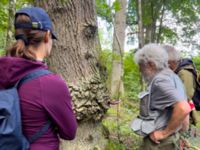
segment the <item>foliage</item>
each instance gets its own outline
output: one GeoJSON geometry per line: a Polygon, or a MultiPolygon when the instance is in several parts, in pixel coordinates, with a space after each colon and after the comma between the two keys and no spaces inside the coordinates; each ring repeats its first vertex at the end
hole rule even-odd
{"type": "Polygon", "coordinates": [[[98,16],[99,16],[103,19],[107,20],[108,22],[112,22],[112,20],[111,9],[109,5],[108,5],[106,0],[96,0],[96,7],[98,16]]]}
{"type": "Polygon", "coordinates": [[[8,0],[1,0],[0,3],[0,9],[1,7],[0,12],[0,32],[5,31],[7,28],[8,12],[8,0]]]}
{"type": "Polygon", "coordinates": [[[198,71],[199,70],[200,72],[200,57],[199,56],[195,56],[194,58],[193,56],[193,61],[198,71]]]}
{"type": "Polygon", "coordinates": [[[4,56],[5,55],[5,51],[1,49],[0,50],[0,56],[4,56]]]}
{"type": "Polygon", "coordinates": [[[126,150],[125,146],[120,144],[119,143],[115,141],[109,140],[107,145],[105,149],[106,150],[126,150]]]}
{"type": "Polygon", "coordinates": [[[126,20],[127,24],[127,25],[132,26],[132,25],[136,25],[137,23],[137,14],[136,10],[137,12],[136,7],[136,0],[129,0],[128,3],[128,7],[127,18],[127,22],[126,20]]]}
{"type": "Polygon", "coordinates": [[[124,100],[123,103],[120,104],[119,109],[119,114],[117,114],[117,106],[113,106],[109,109],[107,113],[107,117],[102,121],[102,123],[108,131],[109,135],[109,142],[106,148],[106,150],[138,150],[138,148],[141,143],[141,137],[140,137],[134,133],[130,127],[130,124],[133,118],[135,118],[139,112],[138,111],[138,101],[137,103],[128,101],[129,100],[124,100]],[[119,142],[118,136],[119,134],[120,140],[119,142]],[[117,118],[119,122],[117,124],[117,118]]]}
{"type": "Polygon", "coordinates": [[[16,3],[16,8],[17,10],[25,6],[29,6],[33,4],[33,0],[17,0],[16,3]]]}
{"type": "MultiPolygon", "coordinates": [[[[145,33],[144,35],[145,43],[152,42],[156,42],[157,39],[161,34],[158,32],[161,31],[159,27],[160,22],[162,22],[162,20],[161,19],[164,2],[164,0],[143,0],[142,3],[142,19],[143,29],[142,29],[145,33]]],[[[128,13],[128,19],[127,23],[130,23],[127,25],[136,26],[138,26],[138,7],[138,2],[133,0],[129,0],[128,13]],[[135,24],[136,22],[137,24],[135,24]],[[129,17],[130,16],[132,17],[129,17]]],[[[133,29],[135,29],[133,26],[132,30],[133,29]]],[[[138,28],[136,31],[137,32],[138,32],[138,28]]],[[[134,31],[131,32],[135,32],[135,30],[134,31]]]]}
{"type": "MultiPolygon", "coordinates": [[[[140,74],[138,68],[138,66],[134,63],[133,56],[133,51],[129,51],[124,54],[124,61],[123,59],[124,67],[124,76],[123,78],[125,90],[125,98],[129,99],[130,100],[138,100],[137,95],[139,92],[141,88],[140,83],[140,74]]],[[[110,82],[112,59],[112,54],[111,50],[102,50],[100,56],[101,65],[106,67],[108,79],[107,82],[108,87],[110,87],[110,82]]]]}
{"type": "Polygon", "coordinates": [[[121,9],[119,0],[115,0],[112,4],[108,4],[107,0],[96,0],[96,5],[97,15],[101,17],[103,19],[110,23],[112,23],[112,20],[114,19],[112,19],[114,15],[114,12],[119,11],[121,9]]]}
{"type": "MultiPolygon", "coordinates": [[[[142,0],[142,15],[143,29],[145,33],[145,42],[153,42],[168,43],[175,44],[178,40],[185,44],[189,45],[192,49],[196,49],[200,48],[200,45],[198,41],[199,37],[199,28],[200,22],[199,24],[200,14],[199,16],[200,10],[200,0],[142,0]]],[[[129,34],[129,36],[133,36],[139,30],[136,28],[138,25],[138,17],[137,15],[138,11],[137,4],[137,0],[129,0],[128,10],[127,17],[127,25],[132,26],[130,29],[134,29],[131,32],[134,34],[129,34]]]]}
{"type": "Polygon", "coordinates": [[[200,46],[198,42],[199,37],[195,37],[198,35],[199,27],[199,23],[200,15],[199,17],[200,9],[200,4],[199,6],[200,1],[198,0],[189,0],[191,1],[185,0],[177,0],[175,1],[171,0],[171,5],[167,7],[173,14],[174,18],[176,18],[176,22],[179,26],[179,28],[181,27],[182,29],[179,38],[183,43],[190,45],[192,45],[194,49],[199,47],[200,46]]]}
{"type": "Polygon", "coordinates": [[[111,73],[112,57],[112,51],[110,50],[105,50],[107,49],[103,50],[102,50],[100,54],[100,60],[101,66],[102,66],[106,68],[106,72],[107,80],[106,82],[108,87],[110,87],[110,83],[111,73]]]}
{"type": "Polygon", "coordinates": [[[125,53],[124,58],[124,82],[125,92],[126,96],[128,99],[137,100],[137,95],[139,92],[141,88],[140,83],[140,75],[138,67],[134,62],[133,57],[133,51],[129,51],[131,52],[125,53]]]}
{"type": "Polygon", "coordinates": [[[163,26],[161,27],[162,33],[161,32],[160,42],[162,43],[167,42],[168,43],[175,44],[177,41],[178,36],[177,33],[168,27],[167,26],[163,26]]]}
{"type": "MultiPolygon", "coordinates": [[[[143,29],[145,33],[145,43],[152,42],[167,43],[176,44],[178,40],[186,46],[193,50],[198,50],[200,47],[198,40],[200,36],[199,34],[200,18],[200,0],[143,0],[142,3],[143,25],[143,29]]],[[[135,41],[136,36],[135,36],[138,32],[138,16],[137,0],[128,0],[127,24],[131,30],[128,39],[135,41]]],[[[97,11],[99,16],[104,19],[111,23],[112,22],[113,10],[114,7],[105,0],[96,0],[97,4],[97,11]]],[[[116,0],[114,3],[118,1],[116,0]]]]}
{"type": "Polygon", "coordinates": [[[112,8],[113,8],[115,12],[119,11],[121,8],[119,0],[115,0],[113,3],[112,8]]]}
{"type": "MultiPolygon", "coordinates": [[[[9,0],[1,0],[0,3],[0,49],[5,49],[6,44],[6,40],[8,25],[8,12],[9,4],[9,0]]],[[[16,3],[16,9],[18,9],[25,5],[27,5],[31,4],[32,0],[17,0],[16,3]]]]}
{"type": "Polygon", "coordinates": [[[1,52],[4,48],[5,50],[6,40],[6,33],[7,32],[3,31],[1,32],[0,33],[0,50],[1,52]]]}
{"type": "Polygon", "coordinates": [[[0,3],[0,49],[4,49],[6,42],[7,25],[8,21],[8,0],[1,0],[0,3]]]}

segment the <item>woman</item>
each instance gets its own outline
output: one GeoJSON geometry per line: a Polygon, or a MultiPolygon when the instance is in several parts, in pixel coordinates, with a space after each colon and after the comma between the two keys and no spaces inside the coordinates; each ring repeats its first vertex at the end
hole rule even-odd
{"type": "MultiPolygon", "coordinates": [[[[28,139],[33,135],[50,121],[51,125],[48,130],[33,143],[30,146],[30,150],[59,150],[59,137],[68,140],[74,139],[76,133],[77,125],[71,104],[71,99],[69,91],[63,79],[57,75],[53,74],[48,74],[29,81],[21,85],[18,91],[20,97],[20,101],[23,129],[24,134],[28,139]]],[[[57,39],[53,32],[51,20],[48,15],[43,9],[36,7],[32,7],[30,8],[24,8],[18,11],[15,16],[15,35],[16,41],[11,48],[8,49],[7,56],[0,59],[0,89],[3,89],[11,87],[16,84],[16,82],[26,75],[36,70],[47,69],[49,68],[43,63],[44,59],[49,56],[52,48],[52,39],[57,39]]]]}

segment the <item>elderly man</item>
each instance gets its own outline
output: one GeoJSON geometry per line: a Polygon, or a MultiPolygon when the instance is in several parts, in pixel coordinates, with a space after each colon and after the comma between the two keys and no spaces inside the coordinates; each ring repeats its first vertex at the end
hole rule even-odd
{"type": "Polygon", "coordinates": [[[144,79],[147,83],[148,86],[147,91],[140,94],[141,101],[140,102],[140,115],[133,122],[131,126],[134,131],[139,134],[144,136],[143,144],[141,147],[142,150],[179,150],[179,139],[178,130],[187,130],[189,121],[188,115],[191,110],[186,97],[182,83],[176,74],[172,73],[174,72],[168,68],[168,56],[165,50],[160,46],[156,44],[148,44],[140,50],[136,52],[135,56],[135,60],[138,65],[144,79]]]}
{"type": "MultiPolygon", "coordinates": [[[[193,73],[189,70],[193,70],[194,68],[193,63],[191,59],[181,59],[180,54],[173,46],[168,45],[164,45],[163,47],[166,51],[168,54],[168,60],[169,68],[173,70],[174,72],[178,74],[178,75],[182,81],[184,85],[186,91],[187,97],[187,99],[189,103],[193,103],[192,100],[195,91],[196,85],[193,73]]],[[[197,115],[195,110],[193,110],[190,114],[190,120],[191,124],[196,125],[197,123],[197,115]]]]}

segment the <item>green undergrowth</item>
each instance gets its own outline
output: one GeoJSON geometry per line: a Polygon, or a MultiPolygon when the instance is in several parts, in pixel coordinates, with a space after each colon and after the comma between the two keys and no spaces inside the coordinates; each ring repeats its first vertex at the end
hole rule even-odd
{"type": "Polygon", "coordinates": [[[0,56],[4,56],[5,55],[5,51],[1,49],[0,50],[0,56]]]}
{"type": "MultiPolygon", "coordinates": [[[[102,120],[103,126],[104,126],[106,131],[105,132],[106,136],[109,140],[108,144],[107,145],[106,150],[138,150],[140,145],[141,145],[142,138],[134,133],[131,129],[130,126],[132,120],[137,116],[139,112],[138,107],[139,109],[139,104],[137,103],[139,102],[126,100],[121,103],[119,107],[116,105],[113,106],[108,110],[107,115],[103,121],[102,120]]],[[[193,126],[197,132],[196,137],[189,137],[188,141],[191,147],[187,150],[197,149],[200,150],[200,141],[199,143],[200,137],[200,112],[197,112],[198,116],[198,122],[196,127],[193,126]]]]}
{"type": "Polygon", "coordinates": [[[109,139],[109,141],[107,145],[106,150],[137,150],[139,146],[141,143],[141,137],[140,137],[134,133],[130,127],[131,122],[133,119],[133,118],[137,116],[138,112],[138,104],[134,104],[133,102],[127,101],[123,101],[119,106],[119,107],[116,105],[113,106],[108,110],[107,115],[103,121],[102,122],[107,131],[106,134],[108,135],[106,135],[109,139]]]}

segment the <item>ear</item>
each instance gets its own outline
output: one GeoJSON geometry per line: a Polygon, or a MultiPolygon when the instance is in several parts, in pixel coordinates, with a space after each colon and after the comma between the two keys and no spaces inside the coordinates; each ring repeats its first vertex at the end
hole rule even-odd
{"type": "Polygon", "coordinates": [[[44,40],[45,43],[48,43],[51,36],[50,33],[50,31],[48,30],[45,35],[44,40]]]}

